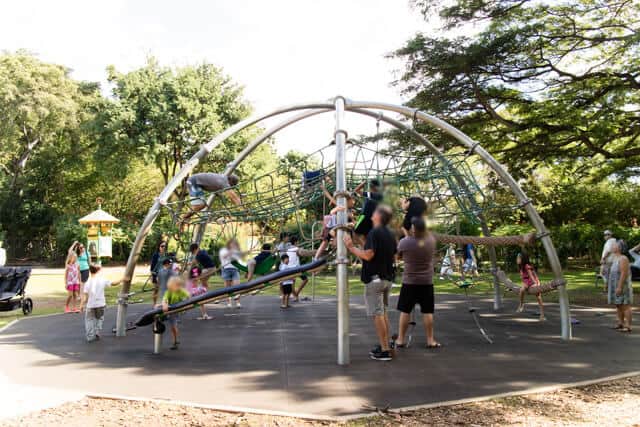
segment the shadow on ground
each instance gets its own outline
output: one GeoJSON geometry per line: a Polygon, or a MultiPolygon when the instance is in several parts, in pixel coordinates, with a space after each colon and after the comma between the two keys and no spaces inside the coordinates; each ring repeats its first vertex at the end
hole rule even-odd
{"type": "MultiPolygon", "coordinates": [[[[152,355],[152,336],[150,327],[131,331],[126,338],[118,339],[108,334],[101,342],[89,345],[83,341],[83,322],[80,315],[63,315],[22,320],[0,334],[0,353],[4,373],[14,382],[134,397],[173,399],[211,405],[281,411],[303,414],[343,415],[384,407],[397,408],[511,392],[555,384],[595,379],[640,369],[639,334],[622,335],[608,328],[614,319],[596,310],[575,309],[572,314],[582,322],[574,328],[575,339],[570,343],[560,341],[558,312],[553,305],[548,308],[548,322],[538,323],[531,304],[529,314],[493,313],[490,300],[474,299],[473,305],[478,307],[482,324],[495,342],[491,345],[484,340],[468,312],[468,302],[458,295],[437,295],[437,337],[445,347],[432,352],[423,348],[425,342],[422,330],[416,329],[414,347],[401,351],[392,363],[369,361],[368,352],[375,342],[371,325],[365,317],[361,296],[351,297],[351,365],[346,367],[336,366],[336,325],[335,298],[320,298],[314,303],[299,303],[289,310],[279,310],[276,297],[261,296],[244,299],[241,310],[211,305],[214,321],[197,321],[195,310],[183,316],[181,350],[152,355]]],[[[110,330],[114,323],[115,309],[109,309],[105,328],[110,330]]],[[[132,305],[130,309],[131,319],[148,307],[132,305]]],[[[394,331],[398,315],[393,310],[391,318],[394,331]]]]}

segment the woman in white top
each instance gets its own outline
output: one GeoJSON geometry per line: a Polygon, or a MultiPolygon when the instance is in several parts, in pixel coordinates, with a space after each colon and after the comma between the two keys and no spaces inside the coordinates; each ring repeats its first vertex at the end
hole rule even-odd
{"type": "MultiPolygon", "coordinates": [[[[221,274],[224,282],[224,286],[228,287],[236,285],[240,283],[240,276],[238,268],[232,263],[240,258],[241,254],[237,240],[232,237],[227,243],[219,252],[219,256],[221,264],[221,274]]],[[[239,301],[240,297],[237,296],[234,298],[229,297],[227,307],[235,306],[237,308],[242,307],[239,301]]]]}

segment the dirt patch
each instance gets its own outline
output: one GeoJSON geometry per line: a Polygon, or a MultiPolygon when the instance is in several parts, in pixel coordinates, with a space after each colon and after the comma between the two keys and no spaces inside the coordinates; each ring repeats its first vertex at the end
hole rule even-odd
{"type": "Polygon", "coordinates": [[[469,404],[399,413],[381,413],[377,416],[346,423],[334,423],[250,414],[229,413],[164,403],[123,401],[119,400],[86,398],[80,401],[3,422],[6,427],[63,425],[68,426],[169,426],[173,427],[194,426],[367,426],[373,427],[466,425],[471,426],[603,426],[607,425],[628,426],[640,426],[640,376],[596,385],[553,392],[506,398],[469,404]]]}

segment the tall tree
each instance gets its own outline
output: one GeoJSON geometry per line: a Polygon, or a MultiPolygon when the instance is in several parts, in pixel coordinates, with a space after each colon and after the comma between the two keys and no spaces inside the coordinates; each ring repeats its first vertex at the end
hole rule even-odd
{"type": "MultiPolygon", "coordinates": [[[[106,104],[99,110],[96,128],[101,142],[99,154],[107,161],[116,152],[119,159],[141,157],[154,163],[160,172],[165,184],[169,181],[198,148],[203,143],[249,114],[251,108],[242,97],[242,88],[237,85],[218,68],[210,64],[183,67],[175,69],[161,66],[154,58],[150,58],[145,66],[128,73],[120,73],[113,67],[108,68],[109,80],[113,85],[113,102],[106,104]]],[[[211,168],[222,169],[230,159],[231,154],[246,137],[241,135],[230,140],[224,147],[211,153],[207,160],[211,168]]],[[[176,193],[180,197],[184,195],[184,188],[179,188],[176,193]]]]}
{"type": "Polygon", "coordinates": [[[599,178],[615,173],[624,176],[639,175],[640,147],[640,0],[567,0],[563,1],[517,0],[415,0],[415,5],[426,18],[438,13],[446,25],[439,34],[418,34],[392,55],[407,62],[404,73],[397,82],[412,97],[410,104],[445,118],[479,141],[518,174],[526,174],[537,162],[575,164],[577,171],[594,173],[599,178]]]}
{"type": "Polygon", "coordinates": [[[63,176],[64,171],[55,167],[73,156],[56,156],[51,153],[62,153],[78,147],[79,130],[83,117],[83,105],[88,97],[95,96],[98,86],[79,83],[70,78],[68,69],[59,65],[45,63],[25,52],[20,51],[14,54],[0,54],[0,179],[3,183],[0,193],[0,211],[2,227],[9,243],[8,248],[11,255],[20,254],[22,248],[29,243],[29,237],[48,228],[52,221],[51,208],[44,197],[44,193],[53,193],[62,190],[51,183],[57,177],[63,176]],[[44,165],[46,173],[40,173],[44,165]],[[47,159],[57,161],[50,164],[47,159]]]}

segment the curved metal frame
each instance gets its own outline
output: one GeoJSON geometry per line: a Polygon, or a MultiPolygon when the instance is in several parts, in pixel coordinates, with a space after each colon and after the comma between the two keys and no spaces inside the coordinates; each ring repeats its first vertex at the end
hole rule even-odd
{"type": "MultiPolygon", "coordinates": [[[[289,112],[305,110],[271,128],[247,145],[234,161],[227,166],[225,173],[229,174],[259,145],[277,132],[299,121],[324,112],[341,110],[339,103],[344,105],[343,111],[356,113],[378,118],[401,130],[408,132],[424,145],[435,155],[442,157],[442,153],[419,133],[403,123],[370,110],[382,110],[397,113],[409,118],[418,119],[439,129],[453,137],[460,143],[481,158],[499,176],[503,183],[508,186],[523,207],[543,244],[555,278],[562,279],[562,270],[555,248],[543,221],[526,195],[514,179],[500,163],[477,143],[456,128],[437,118],[421,111],[398,105],[383,103],[354,101],[338,96],[334,100],[307,104],[301,104],[283,107],[264,115],[256,115],[244,120],[229,128],[201,147],[165,187],[148,212],[136,238],[125,269],[125,279],[118,301],[117,336],[125,336],[127,298],[134,270],[143,244],[162,206],[178,186],[206,155],[232,135],[265,119],[289,112]]],[[[558,289],[559,294],[561,321],[561,335],[564,340],[571,340],[571,330],[570,315],[567,291],[564,285],[558,289]]],[[[500,305],[498,285],[496,285],[496,292],[494,305],[497,309],[500,305]]],[[[489,232],[484,219],[480,218],[484,234],[489,232]]],[[[495,269],[495,252],[490,250],[490,257],[495,269]]],[[[195,236],[199,239],[204,231],[202,227],[195,236]]],[[[346,360],[343,356],[341,362],[348,361],[348,352],[346,360]]]]}

